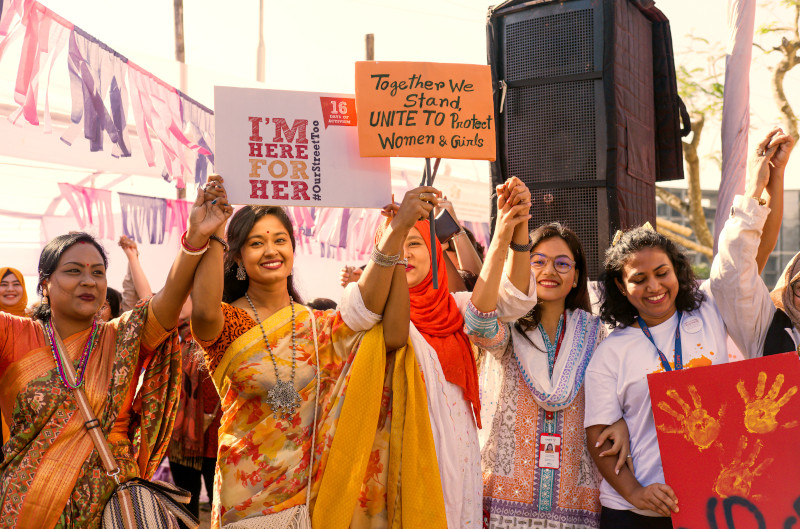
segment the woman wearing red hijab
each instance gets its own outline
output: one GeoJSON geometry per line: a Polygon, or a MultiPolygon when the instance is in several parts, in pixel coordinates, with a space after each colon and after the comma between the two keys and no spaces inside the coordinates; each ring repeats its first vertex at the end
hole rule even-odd
{"type": "MultiPolygon", "coordinates": [[[[505,320],[513,320],[524,315],[535,302],[535,283],[531,281],[527,225],[531,194],[519,179],[513,178],[497,188],[501,197],[494,237],[487,256],[486,264],[473,292],[449,293],[448,279],[441,246],[437,240],[431,245],[430,226],[427,220],[420,220],[409,232],[403,245],[409,294],[411,321],[409,336],[425,380],[431,426],[435,443],[449,529],[480,528],[482,523],[482,483],[477,429],[480,425],[480,405],[476,364],[472,344],[482,345],[480,338],[470,337],[464,331],[464,316],[496,323],[498,313],[505,320]],[[494,289],[498,294],[497,312],[481,313],[470,303],[487,288],[494,289]],[[430,254],[436,251],[438,289],[434,289],[430,254]],[[503,262],[508,254],[508,274],[502,278],[503,262]]],[[[429,192],[420,197],[409,197],[410,191],[403,200],[420,198],[436,205],[438,197],[429,192]]],[[[358,312],[358,307],[343,301],[339,308],[343,312],[358,312]]]]}

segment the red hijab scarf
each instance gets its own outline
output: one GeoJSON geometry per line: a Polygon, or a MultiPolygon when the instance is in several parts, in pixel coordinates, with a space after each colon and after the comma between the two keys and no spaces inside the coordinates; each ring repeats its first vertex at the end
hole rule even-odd
{"type": "MultiPolygon", "coordinates": [[[[448,278],[441,245],[437,239],[435,243],[439,289],[433,289],[432,268],[424,279],[418,285],[409,288],[411,320],[415,326],[437,353],[446,380],[462,388],[465,400],[471,404],[477,425],[481,428],[477,369],[469,339],[463,330],[464,320],[448,288],[448,278]]],[[[415,227],[420,233],[430,253],[431,252],[430,225],[428,220],[416,222],[415,227]]]]}

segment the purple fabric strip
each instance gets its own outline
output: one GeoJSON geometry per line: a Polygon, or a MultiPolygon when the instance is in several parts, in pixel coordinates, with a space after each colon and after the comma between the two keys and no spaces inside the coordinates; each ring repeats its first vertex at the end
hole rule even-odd
{"type": "Polygon", "coordinates": [[[123,193],[119,193],[122,215],[123,233],[139,243],[146,241],[152,244],[162,244],[164,240],[166,221],[167,204],[165,199],[141,196],[123,193]]]}

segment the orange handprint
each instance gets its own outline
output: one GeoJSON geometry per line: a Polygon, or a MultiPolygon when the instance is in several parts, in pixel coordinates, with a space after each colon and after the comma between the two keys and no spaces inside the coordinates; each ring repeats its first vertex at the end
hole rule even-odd
{"type": "Polygon", "coordinates": [[[747,438],[743,435],[740,440],[737,454],[731,463],[722,469],[715,482],[714,490],[720,497],[725,498],[731,496],[749,497],[753,479],[762,474],[764,469],[773,462],[773,458],[769,458],[763,461],[757,466],[753,468],[763,445],[761,439],[757,440],[753,449],[746,461],[742,461],[747,445],[747,438]]]}
{"type": "MultiPolygon", "coordinates": [[[[784,374],[778,374],[769,392],[764,397],[767,375],[763,371],[759,373],[755,395],[755,399],[751,400],[743,381],[739,380],[737,384],[737,389],[745,404],[744,424],[747,430],[752,433],[767,433],[775,430],[779,426],[776,417],[780,410],[798,390],[797,386],[791,386],[779,400],[777,398],[784,381],[784,374]]],[[[791,428],[798,425],[798,421],[792,421],[782,425],[786,428],[791,428]]]]}
{"type": "MultiPolygon", "coordinates": [[[[689,385],[687,389],[692,399],[694,406],[694,410],[681,398],[676,390],[670,388],[666,393],[682,408],[682,414],[673,409],[670,405],[663,401],[658,403],[659,408],[672,416],[680,423],[679,427],[664,425],[656,426],[660,430],[669,433],[682,433],[686,440],[695,444],[700,450],[704,450],[713,444],[720,432],[720,421],[710,415],[702,406],[700,397],[694,385],[689,385]]],[[[725,407],[719,410],[719,417],[721,418],[725,407]]]]}

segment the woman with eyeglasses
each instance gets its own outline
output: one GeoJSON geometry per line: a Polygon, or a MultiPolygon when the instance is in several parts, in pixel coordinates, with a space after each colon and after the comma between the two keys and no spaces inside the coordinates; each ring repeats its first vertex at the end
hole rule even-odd
{"type": "MultiPolygon", "coordinates": [[[[538,523],[557,522],[576,528],[597,528],[599,521],[599,475],[587,451],[584,429],[584,374],[592,354],[607,332],[599,318],[591,314],[586,262],[582,246],[575,233],[558,223],[550,223],[531,232],[531,267],[535,275],[537,302],[529,312],[511,326],[510,339],[492,348],[482,361],[480,379],[484,429],[481,434],[484,493],[484,527],[533,526],[538,523]]],[[[614,447],[605,454],[618,454],[617,469],[625,463],[628,452],[627,443],[628,433],[623,420],[604,431],[601,440],[615,439],[614,447]]]]}
{"type": "Polygon", "coordinates": [[[730,335],[745,355],[762,352],[764,356],[798,350],[800,343],[800,253],[794,256],[779,278],[775,288],[771,293],[759,274],[776,242],[782,216],[785,167],[795,143],[794,137],[775,128],[760,143],[752,160],[744,194],[734,198],[731,214],[720,235],[718,253],[712,266],[710,286],[730,335]]]}

